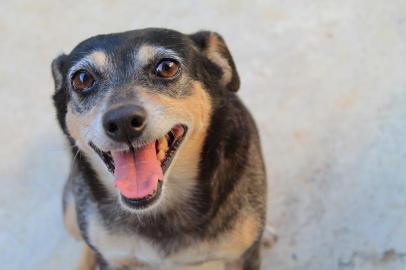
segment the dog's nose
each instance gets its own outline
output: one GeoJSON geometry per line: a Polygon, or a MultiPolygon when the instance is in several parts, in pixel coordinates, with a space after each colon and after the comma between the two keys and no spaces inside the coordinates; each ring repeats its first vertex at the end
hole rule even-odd
{"type": "Polygon", "coordinates": [[[146,113],[145,109],[139,106],[133,105],[125,105],[113,109],[107,112],[103,117],[103,124],[106,134],[111,138],[116,141],[121,142],[130,142],[134,139],[140,136],[145,126],[146,117],[146,113]]]}

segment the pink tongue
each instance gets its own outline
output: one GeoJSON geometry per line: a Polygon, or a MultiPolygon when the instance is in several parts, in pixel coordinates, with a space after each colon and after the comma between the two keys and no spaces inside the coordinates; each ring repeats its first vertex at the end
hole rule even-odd
{"type": "Polygon", "coordinates": [[[122,151],[112,152],[115,166],[115,185],[125,197],[135,199],[140,199],[145,197],[150,194],[153,194],[157,187],[158,179],[163,179],[163,174],[160,163],[157,159],[156,153],[155,142],[138,149],[135,154],[130,151],[122,151]]]}

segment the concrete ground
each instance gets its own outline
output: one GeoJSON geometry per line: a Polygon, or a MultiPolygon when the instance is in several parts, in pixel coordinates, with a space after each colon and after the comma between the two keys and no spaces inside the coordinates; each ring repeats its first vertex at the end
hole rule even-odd
{"type": "Polygon", "coordinates": [[[61,189],[69,167],[66,145],[57,126],[50,98],[53,87],[49,68],[51,60],[60,52],[69,52],[80,40],[96,34],[153,26],[160,26],[191,32],[201,29],[216,30],[224,36],[234,56],[242,81],[240,95],[256,118],[261,134],[269,178],[269,223],[275,227],[280,239],[273,249],[264,251],[264,269],[291,270],[327,270],[373,269],[402,270],[406,265],[406,0],[366,0],[244,1],[238,0],[220,1],[53,1],[48,0],[22,1],[2,0],[0,4],[0,118],[1,122],[0,179],[0,269],[71,269],[78,258],[80,245],[66,235],[61,222],[61,189]]]}

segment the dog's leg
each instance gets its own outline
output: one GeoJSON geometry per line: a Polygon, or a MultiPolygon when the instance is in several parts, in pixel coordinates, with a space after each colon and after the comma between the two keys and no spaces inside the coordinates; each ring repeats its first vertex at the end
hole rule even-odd
{"type": "Polygon", "coordinates": [[[275,230],[271,225],[267,225],[263,233],[261,241],[253,247],[248,251],[244,258],[234,262],[226,264],[226,270],[255,270],[260,268],[260,257],[259,253],[262,248],[269,249],[277,242],[278,238],[277,234],[275,230]]]}
{"type": "MultiPolygon", "coordinates": [[[[82,239],[77,220],[77,217],[75,201],[72,192],[72,180],[70,177],[64,187],[63,198],[64,224],[67,230],[71,236],[78,240],[82,239]]],[[[97,262],[96,255],[92,249],[88,246],[85,242],[84,245],[80,260],[75,270],[96,270],[97,262]]]]}
{"type": "Polygon", "coordinates": [[[237,260],[239,261],[236,261],[232,263],[227,263],[225,269],[226,270],[243,270],[243,262],[241,260],[237,260]]]}
{"type": "Polygon", "coordinates": [[[76,268],[76,270],[96,270],[97,264],[97,258],[95,252],[86,244],[84,244],[84,245],[80,260],[76,268]]]}
{"type": "Polygon", "coordinates": [[[215,261],[210,261],[203,264],[197,266],[193,266],[184,268],[181,269],[183,270],[228,270],[228,268],[225,268],[225,263],[222,261],[217,260],[215,261]]]}
{"type": "Polygon", "coordinates": [[[245,254],[243,264],[242,270],[259,270],[261,265],[261,256],[260,258],[261,243],[258,243],[251,247],[247,254],[245,254]]]}
{"type": "Polygon", "coordinates": [[[64,223],[65,227],[69,234],[77,240],[81,239],[80,231],[78,227],[76,212],[74,200],[70,200],[67,204],[64,211],[64,223]]]}
{"type": "Polygon", "coordinates": [[[77,221],[76,205],[72,191],[73,182],[72,178],[69,178],[66,183],[64,188],[63,195],[63,204],[64,224],[66,229],[71,236],[78,240],[81,239],[81,236],[77,221]]]}
{"type": "Polygon", "coordinates": [[[258,242],[248,250],[246,254],[241,258],[233,262],[229,263],[226,264],[226,270],[259,270],[260,268],[261,260],[260,256],[261,242],[258,242]]]}

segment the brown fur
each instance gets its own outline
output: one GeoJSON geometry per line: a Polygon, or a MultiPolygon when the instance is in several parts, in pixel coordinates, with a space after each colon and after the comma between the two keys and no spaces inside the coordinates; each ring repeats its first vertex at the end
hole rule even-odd
{"type": "Polygon", "coordinates": [[[221,67],[223,74],[221,79],[221,83],[225,86],[226,85],[231,81],[232,76],[232,72],[230,64],[222,55],[224,51],[223,43],[219,41],[217,34],[213,33],[209,36],[208,47],[206,50],[206,53],[209,59],[214,63],[221,67]]]}
{"type": "Polygon", "coordinates": [[[243,215],[246,213],[243,213],[236,223],[233,229],[229,232],[224,235],[220,245],[219,249],[223,251],[224,253],[229,254],[229,257],[234,259],[242,256],[246,249],[246,248],[250,246],[257,240],[260,226],[258,223],[258,219],[251,214],[243,215]]]}
{"type": "Polygon", "coordinates": [[[178,261],[183,261],[188,259],[186,258],[193,258],[195,254],[201,253],[206,254],[212,254],[212,258],[225,258],[226,262],[230,263],[230,267],[235,267],[234,261],[241,257],[248,247],[252,245],[257,240],[260,226],[258,219],[251,215],[241,215],[232,228],[218,238],[210,240],[206,240],[195,243],[192,248],[188,248],[177,254],[171,257],[171,260],[178,261]]]}
{"type": "Polygon", "coordinates": [[[162,95],[152,95],[145,91],[141,92],[141,95],[145,97],[146,101],[152,101],[161,104],[165,109],[165,114],[174,117],[188,119],[186,120],[194,126],[189,126],[189,143],[181,148],[178,152],[172,170],[172,174],[176,175],[180,178],[185,178],[185,172],[189,177],[191,176],[190,172],[193,171],[196,175],[199,158],[210,121],[211,111],[212,111],[210,98],[206,91],[200,82],[194,81],[192,84],[192,95],[179,99],[162,95]]]}
{"type": "Polygon", "coordinates": [[[100,68],[102,69],[107,65],[107,61],[108,61],[107,57],[105,53],[101,51],[95,51],[89,55],[89,59],[100,68]]]}
{"type": "Polygon", "coordinates": [[[144,45],[140,47],[137,54],[137,59],[140,63],[140,65],[142,65],[146,63],[154,56],[156,52],[156,48],[150,45],[144,45]]]}
{"type": "Polygon", "coordinates": [[[75,203],[72,199],[66,206],[64,213],[64,223],[65,227],[71,236],[75,238],[77,240],[81,239],[80,231],[78,227],[76,211],[75,207],[75,203]]]}
{"type": "Polygon", "coordinates": [[[89,248],[87,244],[84,244],[80,260],[76,268],[76,270],[96,270],[97,263],[96,256],[96,255],[93,250],[89,248]]]}

